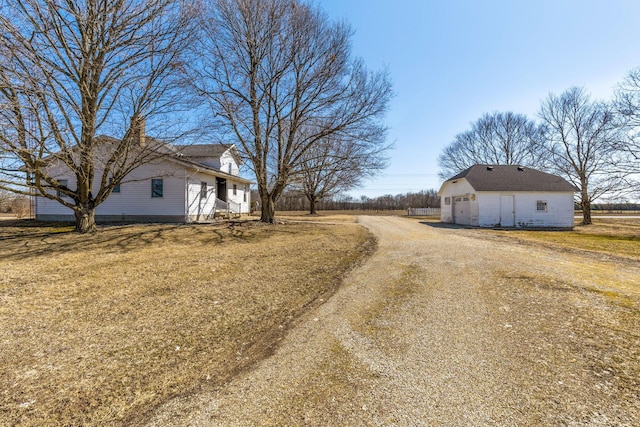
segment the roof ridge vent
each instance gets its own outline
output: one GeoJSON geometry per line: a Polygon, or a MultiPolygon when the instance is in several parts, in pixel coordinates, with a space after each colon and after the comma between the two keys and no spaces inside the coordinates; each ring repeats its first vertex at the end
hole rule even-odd
{"type": "Polygon", "coordinates": [[[524,171],[525,168],[522,166],[518,166],[517,169],[519,171],[524,171]]]}
{"type": "Polygon", "coordinates": [[[486,169],[489,171],[493,171],[494,170],[494,166],[489,165],[486,169]]]}

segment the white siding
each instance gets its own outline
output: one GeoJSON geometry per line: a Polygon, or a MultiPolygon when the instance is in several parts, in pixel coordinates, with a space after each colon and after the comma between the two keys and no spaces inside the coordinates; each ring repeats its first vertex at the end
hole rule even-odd
{"type": "Polygon", "coordinates": [[[483,227],[491,227],[500,225],[501,206],[500,203],[500,193],[482,192],[476,193],[476,197],[479,213],[477,225],[483,227]]]}
{"type": "Polygon", "coordinates": [[[189,214],[189,217],[197,221],[209,219],[213,218],[215,211],[216,189],[216,181],[214,176],[207,175],[199,173],[191,176],[188,181],[187,188],[187,210],[189,214]],[[207,189],[205,199],[201,195],[202,183],[206,183],[207,189]]]}
{"type": "MultiPolygon", "coordinates": [[[[97,216],[107,216],[113,219],[123,218],[133,216],[150,216],[184,218],[185,214],[185,181],[184,170],[167,161],[162,161],[143,165],[137,168],[122,181],[120,188],[120,193],[113,193],[102,203],[97,207],[95,212],[97,216]],[[151,180],[155,177],[163,179],[163,197],[151,197],[151,180]]],[[[72,211],[55,201],[44,198],[37,197],[37,216],[50,215],[73,215],[72,211]]],[[[68,186],[73,189],[76,185],[75,177],[69,172],[60,172],[60,179],[68,179],[68,186]]],[[[97,193],[102,171],[97,171],[93,191],[97,193]]]]}
{"type": "Polygon", "coordinates": [[[501,225],[501,196],[513,196],[515,216],[515,227],[560,227],[564,228],[573,227],[574,219],[573,193],[569,192],[476,192],[466,179],[462,178],[455,183],[449,182],[444,185],[439,192],[441,201],[441,222],[452,224],[455,220],[452,209],[454,205],[453,199],[457,196],[469,195],[470,204],[470,225],[485,227],[495,227],[501,225]],[[537,201],[546,202],[547,211],[537,211],[537,201]],[[445,204],[446,197],[450,199],[450,205],[445,204]]]}
{"type": "Polygon", "coordinates": [[[574,206],[573,193],[522,193],[516,195],[516,227],[573,227],[574,223],[574,206]],[[546,201],[547,211],[537,211],[537,201],[546,201]]]}
{"type": "Polygon", "coordinates": [[[234,156],[232,155],[230,150],[226,150],[220,158],[220,165],[219,167],[221,171],[232,175],[239,175],[239,167],[235,160],[234,156]]]}
{"type": "Polygon", "coordinates": [[[227,182],[227,200],[231,201],[240,205],[241,207],[241,213],[250,213],[250,188],[249,184],[238,182],[228,179],[227,182]],[[236,185],[236,194],[234,194],[234,185],[236,185]],[[244,196],[245,194],[245,185],[246,187],[246,201],[244,196]]]}
{"type": "Polygon", "coordinates": [[[500,201],[501,196],[514,196],[515,227],[573,227],[574,216],[573,201],[573,193],[553,192],[513,192],[509,193],[491,192],[478,192],[477,198],[481,214],[478,225],[485,227],[499,226],[501,222],[500,201]],[[537,201],[546,201],[547,211],[537,212],[537,201]]]}
{"type": "MultiPolygon", "coordinates": [[[[72,210],[53,200],[42,197],[36,197],[36,214],[47,213],[54,215],[69,215],[73,216],[72,210]]],[[[53,177],[60,180],[65,179],[68,181],[67,186],[72,189],[76,187],[76,180],[75,175],[73,175],[67,167],[62,165],[62,163],[58,163],[48,169],[48,173],[53,177]]],[[[55,194],[55,191],[51,190],[51,194],[55,194]]]]}
{"type": "Polygon", "coordinates": [[[142,165],[125,178],[122,183],[120,193],[112,193],[107,200],[96,208],[96,215],[119,215],[123,216],[136,215],[185,216],[185,172],[168,162],[158,162],[158,163],[142,165]],[[163,178],[163,197],[151,197],[151,178],[163,178]]]}
{"type": "Polygon", "coordinates": [[[454,198],[457,196],[462,196],[469,197],[470,209],[470,221],[471,225],[477,225],[478,213],[478,208],[477,203],[471,195],[474,194],[474,188],[463,178],[454,183],[450,182],[446,183],[440,191],[441,205],[441,222],[448,223],[453,223],[454,221],[453,209],[454,203],[454,198]],[[450,205],[445,204],[445,198],[449,198],[450,205]]]}

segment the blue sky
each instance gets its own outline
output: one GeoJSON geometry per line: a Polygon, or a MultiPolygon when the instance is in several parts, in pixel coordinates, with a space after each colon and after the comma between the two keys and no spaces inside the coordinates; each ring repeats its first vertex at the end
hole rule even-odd
{"type": "Polygon", "coordinates": [[[583,86],[597,99],[610,100],[614,88],[630,69],[640,66],[640,0],[546,0],[534,1],[504,0],[316,0],[318,4],[332,19],[346,19],[355,31],[353,38],[353,54],[364,59],[369,68],[375,70],[388,66],[396,93],[386,120],[390,128],[389,140],[395,143],[389,168],[377,178],[349,193],[358,199],[362,194],[370,197],[439,188],[437,158],[444,146],[486,112],[511,111],[537,118],[540,101],[551,92],[558,94],[572,86],[583,86]]]}

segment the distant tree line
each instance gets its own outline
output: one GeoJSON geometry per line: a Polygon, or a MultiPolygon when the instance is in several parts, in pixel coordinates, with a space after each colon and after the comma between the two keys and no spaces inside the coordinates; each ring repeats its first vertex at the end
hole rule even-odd
{"type": "Polygon", "coordinates": [[[605,203],[596,203],[592,205],[592,210],[596,211],[619,212],[630,212],[628,211],[636,212],[640,212],[640,203],[620,202],[609,202],[605,203]]]}
{"type": "MultiPolygon", "coordinates": [[[[440,208],[440,198],[438,197],[437,190],[430,189],[421,191],[395,195],[385,195],[373,198],[362,196],[358,198],[343,194],[333,195],[316,201],[315,206],[315,210],[376,210],[380,211],[385,210],[405,210],[410,207],[431,208],[440,208]]],[[[276,205],[277,211],[307,211],[313,214],[311,204],[309,200],[303,192],[296,190],[286,190],[276,205]]],[[[259,204],[259,198],[254,199],[252,193],[252,200],[259,204]]],[[[259,211],[259,205],[255,205],[254,209],[259,211]]]]}
{"type": "Polygon", "coordinates": [[[0,214],[10,214],[20,218],[28,217],[31,213],[31,199],[27,196],[6,191],[0,190],[0,214]]]}

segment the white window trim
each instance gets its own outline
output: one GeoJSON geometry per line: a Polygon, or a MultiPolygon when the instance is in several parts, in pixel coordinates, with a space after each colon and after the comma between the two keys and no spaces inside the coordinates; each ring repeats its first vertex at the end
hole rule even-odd
{"type": "Polygon", "coordinates": [[[537,200],[536,203],[536,212],[545,213],[543,212],[548,212],[548,205],[547,201],[543,200],[537,200]],[[544,210],[539,208],[543,206],[544,206],[544,210]]]}

